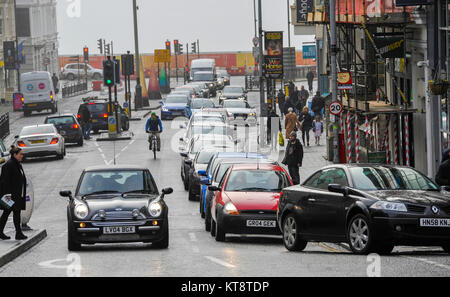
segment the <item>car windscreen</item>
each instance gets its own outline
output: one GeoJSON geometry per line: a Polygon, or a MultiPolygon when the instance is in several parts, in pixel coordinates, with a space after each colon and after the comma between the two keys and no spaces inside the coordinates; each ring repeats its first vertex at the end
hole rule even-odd
{"type": "Polygon", "coordinates": [[[165,104],[166,103],[170,103],[170,104],[174,103],[174,104],[178,103],[182,104],[180,103],[187,104],[188,102],[188,98],[182,96],[178,97],[174,97],[176,96],[172,97],[167,97],[165,104]]]}
{"type": "Polygon", "coordinates": [[[223,103],[224,108],[240,108],[244,109],[248,107],[247,106],[246,102],[242,101],[224,101],[224,105],[223,103]]]}
{"type": "Polygon", "coordinates": [[[210,161],[213,155],[217,153],[215,152],[204,151],[199,154],[197,160],[197,164],[208,164],[210,161]]]}
{"type": "Polygon", "coordinates": [[[195,100],[193,101],[192,102],[192,106],[190,106],[194,109],[209,108],[214,108],[214,103],[210,100],[195,100]]]}
{"type": "Polygon", "coordinates": [[[191,88],[178,88],[173,92],[177,92],[190,93],[194,93],[193,89],[191,88]]]}
{"type": "Polygon", "coordinates": [[[55,133],[55,130],[53,126],[34,126],[30,127],[24,127],[21,132],[20,135],[24,135],[43,134],[48,134],[55,133]]]}
{"type": "Polygon", "coordinates": [[[233,93],[240,94],[244,93],[244,90],[240,87],[225,87],[223,91],[223,93],[233,93]]]}
{"type": "Polygon", "coordinates": [[[208,74],[204,73],[195,73],[193,77],[193,80],[196,81],[213,81],[214,79],[214,75],[212,73],[208,74]]]}
{"type": "Polygon", "coordinates": [[[384,190],[438,190],[439,188],[437,185],[425,176],[410,168],[399,168],[379,166],[377,167],[357,167],[349,169],[356,189],[365,191],[384,190]]]}
{"type": "Polygon", "coordinates": [[[122,193],[134,191],[141,191],[144,193],[157,194],[157,190],[149,175],[141,170],[125,170],[121,171],[116,170],[110,171],[87,172],[84,174],[77,194],[79,196],[90,195],[96,193],[106,192],[117,193],[122,193]]]}
{"type": "Polygon", "coordinates": [[[223,126],[211,126],[210,124],[208,125],[197,125],[193,126],[192,133],[194,135],[207,135],[205,134],[214,135],[227,135],[227,127],[223,126]]]}
{"type": "Polygon", "coordinates": [[[75,124],[75,121],[73,117],[69,116],[65,117],[49,118],[47,120],[48,125],[49,124],[54,124],[55,126],[62,125],[70,125],[75,124]]]}
{"type": "Polygon", "coordinates": [[[221,115],[203,115],[195,114],[193,121],[194,123],[199,122],[206,122],[204,121],[213,122],[224,122],[226,121],[224,117],[221,115]]]}
{"type": "Polygon", "coordinates": [[[287,179],[285,174],[280,171],[258,170],[237,170],[231,172],[226,187],[225,191],[250,192],[280,192],[284,188],[290,186],[287,179]]]}

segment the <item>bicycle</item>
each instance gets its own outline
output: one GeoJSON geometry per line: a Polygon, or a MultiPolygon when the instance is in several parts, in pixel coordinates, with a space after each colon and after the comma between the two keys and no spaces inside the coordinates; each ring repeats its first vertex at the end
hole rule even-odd
{"type": "Polygon", "coordinates": [[[150,146],[152,151],[153,151],[154,158],[156,161],[156,155],[158,143],[156,133],[161,133],[159,132],[148,132],[146,133],[151,133],[152,135],[150,142],[150,146]]]}

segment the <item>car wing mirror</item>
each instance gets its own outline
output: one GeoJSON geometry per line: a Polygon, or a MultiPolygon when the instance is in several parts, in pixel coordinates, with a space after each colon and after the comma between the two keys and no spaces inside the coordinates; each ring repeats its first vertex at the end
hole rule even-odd
{"type": "Polygon", "coordinates": [[[188,154],[186,153],[180,153],[180,156],[187,158],[188,156],[188,154]]]}
{"type": "Polygon", "coordinates": [[[328,186],[328,190],[329,192],[343,194],[343,195],[347,196],[349,195],[349,191],[347,187],[342,187],[341,185],[337,184],[331,184],[328,186]]]}
{"type": "Polygon", "coordinates": [[[162,191],[163,194],[165,195],[169,195],[173,193],[173,188],[164,188],[162,191]]]}
{"type": "Polygon", "coordinates": [[[192,160],[185,160],[185,164],[188,165],[192,165],[193,164],[192,160]]]}
{"type": "Polygon", "coordinates": [[[206,177],[207,175],[207,174],[206,170],[199,170],[198,173],[199,177],[200,176],[206,177]]]}
{"type": "Polygon", "coordinates": [[[221,191],[221,188],[214,186],[210,186],[209,185],[208,190],[213,192],[217,191],[221,191]]]}
{"type": "Polygon", "coordinates": [[[206,177],[202,177],[200,181],[200,184],[204,185],[209,186],[211,185],[208,178],[206,177]]]}
{"type": "Polygon", "coordinates": [[[17,139],[19,138],[19,135],[15,135],[14,138],[17,139]]]}
{"type": "Polygon", "coordinates": [[[62,197],[69,198],[71,200],[73,199],[72,194],[72,192],[70,191],[60,191],[60,196],[62,197]]]}

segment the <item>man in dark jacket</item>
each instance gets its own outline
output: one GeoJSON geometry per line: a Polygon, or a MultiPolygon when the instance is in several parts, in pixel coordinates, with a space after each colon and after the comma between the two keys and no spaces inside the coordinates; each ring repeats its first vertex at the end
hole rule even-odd
{"type": "Polygon", "coordinates": [[[448,149],[444,151],[442,159],[442,162],[438,170],[438,172],[435,179],[437,184],[440,186],[450,186],[450,149],[448,149]]]}
{"type": "Polygon", "coordinates": [[[285,113],[284,112],[285,96],[285,94],[284,94],[282,89],[280,89],[278,95],[277,94],[278,102],[278,106],[281,114],[285,113]]]}
{"type": "Polygon", "coordinates": [[[283,130],[282,129],[281,122],[280,118],[273,108],[269,114],[268,118],[267,119],[267,136],[268,142],[272,143],[272,147],[276,147],[274,145],[277,141],[278,132],[283,130]],[[272,123],[278,125],[278,131],[276,126],[275,126],[272,131],[272,123]]]}
{"type": "Polygon", "coordinates": [[[91,115],[89,110],[87,106],[86,105],[82,105],[81,110],[81,123],[83,130],[84,139],[86,140],[90,139],[91,128],[91,115]]]}
{"type": "Polygon", "coordinates": [[[313,90],[313,84],[314,78],[315,76],[313,71],[309,71],[306,76],[307,78],[308,83],[309,87],[309,91],[312,92],[313,90]]]}
{"type": "Polygon", "coordinates": [[[291,103],[293,102],[291,101],[290,97],[286,97],[286,100],[284,104],[284,108],[283,112],[285,116],[289,113],[289,108],[293,108],[294,110],[295,106],[291,103]]]}
{"type": "Polygon", "coordinates": [[[152,143],[151,139],[153,135],[156,135],[157,139],[157,151],[160,151],[161,147],[161,143],[160,134],[161,133],[163,132],[163,128],[162,123],[160,119],[156,114],[157,113],[153,112],[150,117],[147,121],[145,129],[147,133],[150,133],[148,138],[149,144],[149,149],[152,150],[152,143]]]}
{"type": "Polygon", "coordinates": [[[297,133],[292,131],[286,150],[286,154],[284,159],[282,163],[288,166],[288,170],[294,184],[295,185],[300,184],[300,176],[299,169],[302,165],[303,157],[303,147],[300,142],[297,138],[297,133]]]}
{"type": "Polygon", "coordinates": [[[322,110],[324,109],[325,105],[324,99],[323,98],[320,93],[320,91],[317,91],[317,92],[313,99],[312,100],[311,110],[313,111],[315,116],[318,115],[321,117],[322,115],[322,110]]]}

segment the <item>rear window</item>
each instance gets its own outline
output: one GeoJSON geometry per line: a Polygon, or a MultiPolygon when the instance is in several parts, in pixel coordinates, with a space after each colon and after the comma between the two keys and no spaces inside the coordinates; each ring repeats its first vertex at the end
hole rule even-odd
{"type": "Polygon", "coordinates": [[[210,100],[194,100],[192,103],[192,107],[193,109],[210,108],[214,108],[214,103],[210,100]]]}
{"type": "Polygon", "coordinates": [[[24,81],[22,88],[21,88],[25,94],[32,94],[46,92],[50,92],[50,81],[48,81],[41,79],[37,79],[39,80],[24,81]]]}
{"type": "Polygon", "coordinates": [[[107,108],[106,104],[87,104],[88,109],[91,113],[94,112],[106,112],[106,108],[107,108]]]}
{"type": "Polygon", "coordinates": [[[53,126],[35,126],[31,127],[27,127],[23,128],[20,134],[21,135],[25,135],[42,134],[55,133],[55,130],[53,126]]]}
{"type": "Polygon", "coordinates": [[[187,104],[188,102],[188,98],[184,97],[167,97],[166,102],[167,103],[174,103],[174,104],[178,103],[182,103],[187,104]]]}
{"type": "Polygon", "coordinates": [[[49,118],[47,121],[48,124],[61,125],[68,125],[75,124],[75,121],[73,117],[67,116],[67,117],[49,118]]]}

